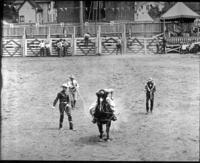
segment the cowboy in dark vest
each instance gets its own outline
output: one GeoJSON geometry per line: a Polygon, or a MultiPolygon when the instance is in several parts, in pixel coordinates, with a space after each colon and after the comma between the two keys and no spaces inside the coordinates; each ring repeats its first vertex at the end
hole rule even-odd
{"type": "Polygon", "coordinates": [[[63,46],[63,56],[66,56],[68,53],[69,44],[66,39],[65,41],[64,39],[63,46]]]}
{"type": "Polygon", "coordinates": [[[59,100],[60,103],[59,104],[60,117],[59,128],[60,130],[62,127],[62,125],[64,117],[64,113],[65,111],[68,117],[69,125],[69,129],[72,130],[73,130],[73,126],[71,112],[71,107],[70,103],[69,92],[68,93],[69,86],[67,84],[63,84],[62,86],[63,90],[57,94],[57,96],[53,103],[53,109],[54,109],[57,102],[59,100]]]}
{"type": "Polygon", "coordinates": [[[84,36],[85,46],[88,46],[90,35],[89,33],[85,33],[84,36]]]}
{"type": "Polygon", "coordinates": [[[97,118],[95,116],[95,110],[98,104],[98,99],[99,97],[103,97],[103,96],[105,97],[107,102],[109,105],[113,115],[111,120],[116,121],[117,119],[117,118],[114,113],[115,109],[114,111],[115,104],[113,100],[113,96],[114,90],[112,89],[103,89],[99,90],[97,93],[96,91],[97,101],[94,102],[96,103],[93,103],[89,109],[90,110],[90,114],[91,114],[93,118],[92,122],[95,123],[97,122],[97,118]],[[108,95],[110,94],[111,96],[109,97],[108,95]]]}
{"type": "Polygon", "coordinates": [[[145,86],[146,96],[146,114],[148,114],[149,110],[149,100],[150,102],[150,108],[151,114],[153,110],[154,98],[154,94],[156,90],[156,87],[154,82],[151,77],[147,82],[145,86]]]}
{"type": "Polygon", "coordinates": [[[62,39],[60,40],[59,40],[57,44],[58,56],[61,57],[63,56],[63,43],[62,39]]]}
{"type": "Polygon", "coordinates": [[[117,56],[119,51],[122,56],[122,41],[120,36],[118,40],[117,39],[116,50],[116,54],[117,56]]]}

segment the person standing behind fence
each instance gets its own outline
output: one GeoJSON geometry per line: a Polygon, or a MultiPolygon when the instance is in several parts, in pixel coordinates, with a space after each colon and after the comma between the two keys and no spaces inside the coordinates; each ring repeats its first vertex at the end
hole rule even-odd
{"type": "Polygon", "coordinates": [[[66,39],[65,41],[64,39],[63,46],[63,56],[66,56],[68,53],[69,44],[66,39]]]}
{"type": "Polygon", "coordinates": [[[44,56],[45,50],[45,45],[44,40],[42,40],[39,45],[40,47],[40,56],[44,56]]]}
{"type": "Polygon", "coordinates": [[[84,34],[84,38],[85,46],[88,46],[90,35],[88,32],[84,34]]]}
{"type": "Polygon", "coordinates": [[[58,56],[61,57],[62,57],[63,53],[62,55],[63,51],[63,45],[62,38],[57,44],[58,56]]]}
{"type": "Polygon", "coordinates": [[[120,36],[117,41],[116,48],[116,54],[117,56],[119,51],[122,56],[122,41],[120,36]]]}
{"type": "Polygon", "coordinates": [[[162,40],[163,42],[163,54],[167,53],[166,52],[166,37],[164,35],[162,40]]]}
{"type": "Polygon", "coordinates": [[[154,94],[156,90],[156,87],[154,82],[152,78],[149,78],[149,79],[146,84],[145,86],[146,96],[146,114],[148,114],[149,110],[149,100],[150,102],[150,108],[151,114],[153,110],[154,98],[154,94]]]}
{"type": "Polygon", "coordinates": [[[47,41],[46,40],[45,46],[46,52],[46,56],[50,56],[50,43],[47,41]]]}

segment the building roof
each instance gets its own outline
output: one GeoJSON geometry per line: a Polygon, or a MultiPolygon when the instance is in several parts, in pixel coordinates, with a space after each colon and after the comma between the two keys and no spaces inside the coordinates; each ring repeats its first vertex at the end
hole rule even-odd
{"type": "Polygon", "coordinates": [[[161,16],[161,19],[169,19],[167,20],[171,19],[186,18],[199,18],[200,16],[200,15],[195,12],[192,10],[187,6],[183,3],[182,2],[178,2],[173,6],[165,13],[161,16]]]}
{"type": "Polygon", "coordinates": [[[20,10],[20,9],[24,4],[26,1],[30,3],[33,8],[37,9],[37,11],[42,11],[44,10],[40,7],[41,6],[34,1],[32,0],[24,0],[24,1],[21,5],[18,10],[20,10]]]}

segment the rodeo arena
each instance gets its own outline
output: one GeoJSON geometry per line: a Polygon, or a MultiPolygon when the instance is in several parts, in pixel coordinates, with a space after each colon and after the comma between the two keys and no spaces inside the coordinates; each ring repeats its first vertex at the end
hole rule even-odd
{"type": "Polygon", "coordinates": [[[169,2],[123,1],[63,1],[41,0],[7,0],[3,2],[1,61],[2,86],[1,93],[1,160],[44,160],[89,161],[199,161],[199,128],[200,80],[199,72],[200,54],[200,2],[169,2]]]}

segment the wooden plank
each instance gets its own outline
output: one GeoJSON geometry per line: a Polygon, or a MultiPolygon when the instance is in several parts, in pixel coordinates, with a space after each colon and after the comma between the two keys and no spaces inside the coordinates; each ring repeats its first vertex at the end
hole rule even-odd
{"type": "Polygon", "coordinates": [[[3,38],[2,41],[2,45],[3,53],[0,55],[5,56],[18,56],[18,55],[22,56],[22,39],[7,39],[3,38]]]}

